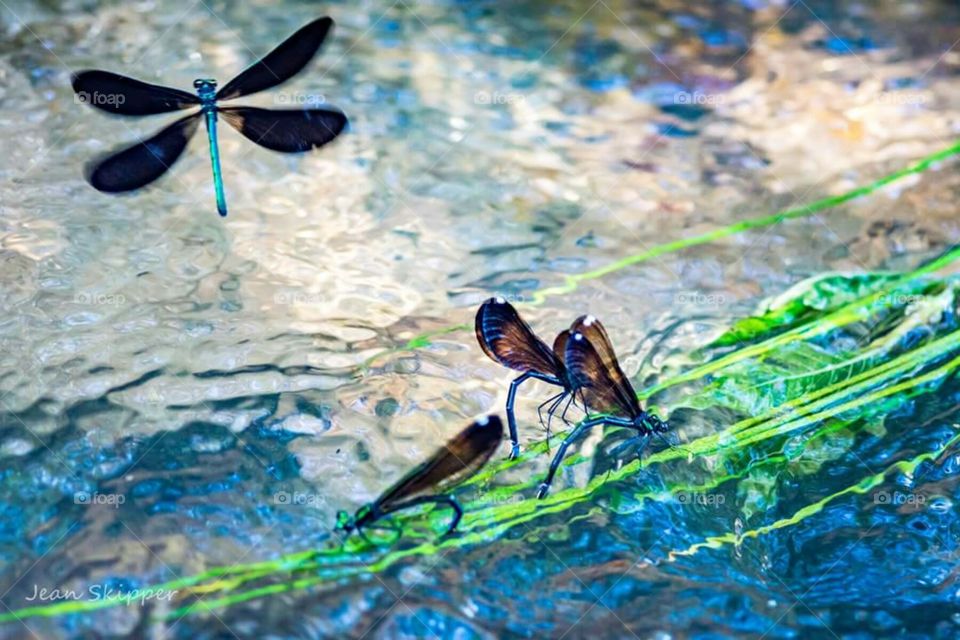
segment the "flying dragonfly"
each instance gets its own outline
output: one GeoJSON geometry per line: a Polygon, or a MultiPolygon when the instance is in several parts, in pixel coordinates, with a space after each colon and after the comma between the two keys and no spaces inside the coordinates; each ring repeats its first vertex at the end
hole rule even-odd
{"type": "Polygon", "coordinates": [[[587,315],[579,318],[573,323],[565,348],[565,366],[571,381],[581,393],[585,403],[591,410],[606,412],[610,414],[587,419],[578,425],[561,444],[551,463],[548,473],[538,492],[538,499],[545,496],[568,447],[585,432],[598,425],[608,425],[633,429],[642,437],[665,433],[670,427],[655,415],[644,411],[630,382],[620,367],[613,348],[603,326],[597,318],[587,315]]]}
{"type": "Polygon", "coordinates": [[[210,79],[194,80],[196,95],[177,89],[148,83],[104,70],[85,70],[72,75],[72,86],[80,101],[111,114],[127,116],[142,116],[165,113],[199,107],[198,111],[175,121],[151,137],[88,164],[85,174],[89,183],[100,192],[117,193],[139,189],[159,178],[179,159],[203,118],[207,129],[217,208],[221,216],[227,215],[216,127],[218,115],[247,138],[265,148],[285,153],[302,152],[325,145],[337,137],[347,124],[347,117],[338,110],[318,108],[276,110],[241,106],[220,106],[219,102],[252,94],[277,86],[298,74],[317,53],[333,25],[332,18],[324,17],[305,25],[263,58],[249,67],[217,91],[217,81],[210,79]]]}
{"type": "Polygon", "coordinates": [[[506,410],[511,441],[511,460],[519,455],[518,433],[514,409],[516,392],[520,384],[531,378],[561,387],[562,391],[550,398],[538,407],[538,415],[544,406],[549,405],[547,427],[549,439],[549,422],[563,401],[568,399],[560,418],[566,421],[565,415],[575,395],[575,387],[570,380],[563,362],[566,343],[571,332],[565,330],[557,336],[552,349],[538,337],[510,303],[501,297],[487,299],[479,308],[475,320],[475,331],[478,342],[486,355],[496,362],[522,374],[511,382],[506,403],[506,410]]]}
{"type": "Polygon", "coordinates": [[[363,530],[377,528],[376,522],[389,514],[423,504],[445,504],[453,510],[454,515],[444,536],[455,530],[464,512],[454,497],[441,493],[460,483],[478,471],[490,459],[502,440],[503,428],[500,418],[494,414],[474,421],[450,440],[429,458],[404,476],[373,502],[360,508],[353,517],[343,510],[337,514],[336,529],[349,533],[356,530],[363,536],[363,530]]]}

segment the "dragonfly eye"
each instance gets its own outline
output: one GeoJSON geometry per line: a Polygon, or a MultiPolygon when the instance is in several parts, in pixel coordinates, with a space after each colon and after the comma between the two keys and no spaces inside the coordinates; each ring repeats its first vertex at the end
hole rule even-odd
{"type": "Polygon", "coordinates": [[[346,511],[339,511],[337,514],[337,520],[335,529],[339,530],[343,530],[349,533],[354,527],[354,522],[353,520],[346,511]]]}
{"type": "Polygon", "coordinates": [[[200,90],[212,91],[216,89],[217,84],[216,80],[212,79],[205,79],[202,78],[194,80],[193,85],[195,89],[200,90]]]}

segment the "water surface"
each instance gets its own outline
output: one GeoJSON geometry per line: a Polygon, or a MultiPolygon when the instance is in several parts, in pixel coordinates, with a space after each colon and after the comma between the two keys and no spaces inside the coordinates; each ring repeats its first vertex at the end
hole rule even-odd
{"type": "MultiPolygon", "coordinates": [[[[960,9],[951,2],[619,2],[452,2],[270,3],[9,1],[0,5],[0,124],[5,132],[0,169],[0,425],[2,604],[22,608],[36,588],[143,585],[328,544],[335,510],[358,508],[477,414],[501,411],[509,375],[484,357],[468,330],[449,334],[422,349],[394,351],[420,333],[471,322],[476,304],[493,293],[523,303],[537,291],[653,246],[848,190],[953,143],[960,120],[960,9]],[[216,217],[205,146],[197,139],[173,171],[151,189],[123,198],[96,193],[82,179],[83,162],[170,119],[111,119],[73,101],[69,73],[94,66],[185,89],[203,75],[227,80],[302,24],[324,13],[338,24],[322,56],[297,80],[248,102],[266,106],[332,103],[349,115],[352,130],[323,151],[295,158],[268,153],[227,129],[220,136],[230,217],[216,217]],[[86,502],[76,496],[123,496],[122,504],[86,502]],[[304,504],[286,505],[280,495],[305,495],[304,504]]],[[[902,457],[933,449],[952,420],[952,387],[942,392],[943,406],[918,406],[883,421],[889,438],[859,441],[812,480],[774,472],[780,503],[755,504],[749,486],[736,484],[712,504],[649,503],[627,515],[607,508],[604,496],[512,530],[495,542],[398,563],[376,576],[254,601],[172,623],[150,622],[156,608],[133,607],[5,625],[6,637],[143,637],[333,637],[955,637],[960,631],[956,571],[958,525],[952,511],[876,505],[867,498],[844,500],[799,524],[748,542],[666,562],[669,552],[726,532],[765,507],[785,515],[902,457]]],[[[652,260],[590,282],[525,313],[547,338],[587,310],[601,316],[638,388],[646,385],[760,302],[817,273],[910,269],[958,238],[955,171],[928,174],[824,213],[652,260]],[[690,319],[656,348],[647,335],[690,319]]],[[[721,428],[723,417],[687,413],[674,421],[680,441],[721,428]]],[[[592,438],[597,462],[558,476],[557,487],[574,485],[617,465],[592,438]]],[[[532,418],[543,388],[530,387],[519,406],[524,446],[543,437],[532,418]]],[[[955,457],[918,480],[958,499],[955,457]]],[[[544,473],[549,458],[543,455],[510,471],[514,479],[544,473]]],[[[643,473],[625,484],[662,482],[643,473]]]]}

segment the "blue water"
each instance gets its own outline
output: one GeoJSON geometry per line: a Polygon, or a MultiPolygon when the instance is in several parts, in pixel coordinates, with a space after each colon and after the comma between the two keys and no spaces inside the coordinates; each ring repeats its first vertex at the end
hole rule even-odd
{"type": "MultiPolygon", "coordinates": [[[[0,305],[0,604],[18,610],[39,589],[133,588],[325,545],[336,510],[359,508],[474,416],[501,410],[509,375],[484,357],[469,332],[454,333],[428,348],[367,360],[426,331],[471,321],[474,306],[493,293],[524,302],[537,290],[666,241],[844,191],[953,142],[959,119],[960,8],[950,2],[535,2],[193,3],[4,0],[0,5],[0,305]],[[338,22],[326,49],[301,78],[246,103],[283,108],[305,103],[333,104],[349,115],[352,130],[328,148],[297,159],[269,153],[221,126],[222,163],[231,216],[216,216],[207,155],[199,137],[168,177],[143,192],[119,198],[94,192],[81,178],[85,160],[160,127],[168,118],[113,120],[73,101],[69,73],[94,66],[185,89],[199,76],[225,81],[302,24],[325,13],[338,22]],[[279,504],[278,493],[309,496],[302,508],[279,504]]],[[[668,553],[731,531],[757,512],[782,518],[900,459],[936,449],[952,432],[958,388],[951,382],[861,433],[814,476],[783,471],[724,487],[722,503],[688,505],[651,501],[633,511],[612,507],[613,491],[507,532],[496,541],[395,564],[378,575],[251,601],[173,622],[157,622],[162,604],[4,624],[3,637],[307,638],[312,637],[820,638],[957,637],[960,633],[957,502],[960,461],[955,454],[881,486],[889,495],[937,495],[924,505],[877,503],[871,495],[845,496],[806,520],[755,539],[667,562],[668,553]]],[[[956,178],[944,171],[825,214],[653,260],[591,282],[528,313],[547,337],[587,310],[601,316],[638,388],[771,296],[816,273],[910,268],[956,239],[956,178]],[[696,317],[655,350],[647,334],[696,317]]],[[[671,418],[680,440],[721,429],[731,416],[683,411],[671,418]]],[[[595,462],[558,476],[557,487],[580,485],[618,463],[591,439],[595,462]]],[[[527,426],[543,388],[530,387],[517,409],[527,426]]],[[[514,479],[546,471],[544,456],[509,472],[514,479]]],[[[664,482],[651,471],[624,482],[621,490],[664,482]]],[[[528,426],[520,434],[525,447],[543,434],[528,426]]]]}

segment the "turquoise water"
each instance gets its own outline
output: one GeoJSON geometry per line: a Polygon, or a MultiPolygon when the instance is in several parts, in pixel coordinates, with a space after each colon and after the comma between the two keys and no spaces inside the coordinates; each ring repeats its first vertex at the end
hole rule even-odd
{"type": "MultiPolygon", "coordinates": [[[[495,293],[522,304],[546,287],[660,244],[848,190],[953,143],[958,129],[960,10],[950,2],[595,2],[133,3],[3,1],[0,5],[0,120],[5,134],[0,167],[2,513],[0,602],[12,611],[43,601],[81,600],[329,545],[335,511],[360,507],[475,416],[502,410],[509,375],[484,357],[469,331],[450,333],[427,348],[394,351],[421,333],[470,322],[476,304],[495,293]],[[323,54],[295,81],[246,102],[263,106],[332,103],[350,116],[352,130],[329,148],[297,159],[270,154],[222,126],[221,153],[231,216],[216,216],[208,160],[201,138],[161,183],[129,197],[95,193],[81,178],[86,159],[158,128],[170,118],[113,120],[73,101],[69,73],[94,66],[185,89],[206,75],[224,82],[305,22],[327,13],[338,24],[323,54]]],[[[166,601],[4,624],[4,637],[635,637],[955,637],[960,633],[956,453],[884,482],[878,494],[845,496],[798,523],[740,543],[674,557],[670,555],[763,517],[783,518],[906,457],[937,450],[953,432],[957,387],[951,379],[936,393],[891,411],[810,476],[785,469],[678,501],[614,504],[633,489],[708,477],[700,466],[678,479],[645,470],[567,510],[546,514],[489,540],[395,562],[375,575],[347,577],[170,621],[160,619],[175,605],[166,601]],[[780,500],[764,503],[758,482],[773,485],[780,500]]],[[[730,323],[807,277],[820,273],[911,269],[957,239],[955,171],[939,170],[823,213],[654,259],[587,282],[524,313],[547,339],[583,312],[601,316],[637,388],[652,385],[730,323]]],[[[596,435],[581,449],[594,460],[559,474],[555,488],[581,486],[621,464],[596,435]]],[[[682,410],[670,415],[679,442],[719,430],[734,419],[724,412],[682,410]]],[[[543,437],[532,418],[547,389],[531,386],[518,407],[524,449],[543,437]]],[[[508,472],[514,482],[543,475],[549,456],[533,454],[508,472]]],[[[658,402],[682,405],[682,387],[658,402]]],[[[857,335],[831,335],[837,345],[857,335]]]]}

